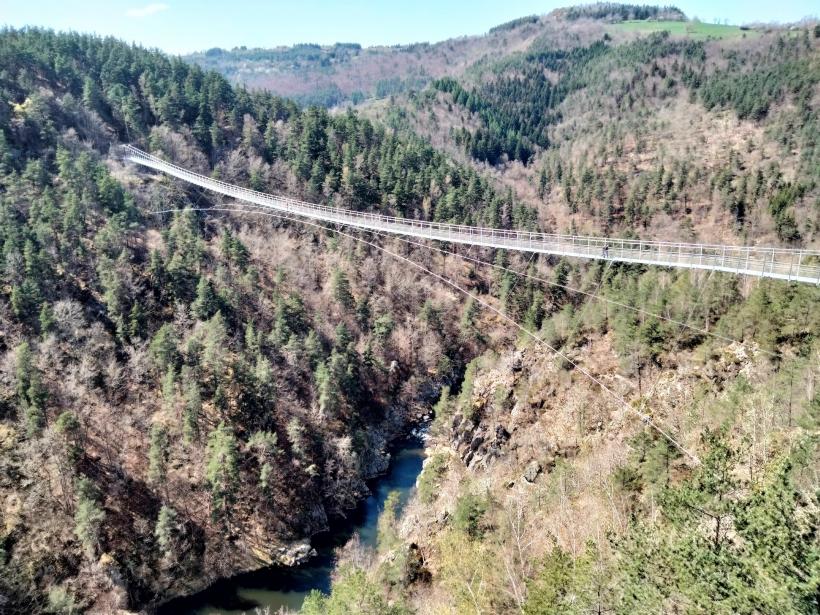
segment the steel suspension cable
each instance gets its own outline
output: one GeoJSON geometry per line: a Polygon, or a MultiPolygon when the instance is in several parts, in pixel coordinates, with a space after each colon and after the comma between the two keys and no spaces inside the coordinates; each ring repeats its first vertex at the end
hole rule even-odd
{"type": "Polygon", "coordinates": [[[678,440],[652,420],[650,416],[635,409],[622,397],[596,377],[561,351],[555,348],[484,299],[463,288],[454,282],[415,261],[372,242],[343,231],[329,228],[320,224],[282,213],[236,208],[224,208],[211,207],[199,208],[171,209],[153,212],[159,214],[186,211],[218,211],[236,213],[248,213],[277,218],[308,225],[323,230],[335,233],[363,243],[410,265],[470,298],[486,309],[491,311],[568,363],[579,372],[597,385],[629,412],[639,417],[642,422],[657,432],[696,464],[700,463],[699,458],[683,446],[678,440]]]}
{"type": "MultiPolygon", "coordinates": [[[[600,283],[594,292],[589,292],[524,272],[520,272],[491,262],[457,253],[452,251],[418,242],[391,234],[377,231],[369,231],[382,237],[395,239],[405,243],[461,258],[465,260],[497,269],[575,293],[647,316],[659,319],[681,327],[687,328],[697,332],[724,341],[744,345],[743,341],[716,333],[700,327],[615,300],[599,295],[600,283]]],[[[776,353],[759,348],[760,353],[776,356],[776,353]]],[[[268,211],[263,208],[261,211],[268,211]]],[[[609,261],[610,265],[614,261],[609,261]]]]}
{"type": "MultiPolygon", "coordinates": [[[[695,325],[656,313],[612,299],[599,294],[603,275],[595,291],[590,292],[521,271],[516,271],[510,268],[487,261],[478,258],[424,243],[393,234],[372,229],[368,231],[383,238],[395,239],[404,243],[460,258],[464,260],[506,272],[578,294],[647,316],[659,319],[719,340],[744,346],[746,344],[741,340],[726,336],[695,325]]],[[[263,206],[243,204],[243,207],[247,207],[249,211],[269,212],[271,210],[263,206]]],[[[757,351],[776,358],[777,354],[759,347],[757,351]]],[[[608,260],[607,269],[612,264],[613,260],[608,260]]],[[[236,212],[244,210],[240,209],[228,210],[236,212]]],[[[709,279],[714,272],[710,270],[709,279]]],[[[699,297],[704,292],[702,288],[699,297]]]]}
{"type": "Polygon", "coordinates": [[[302,201],[285,196],[268,194],[235,185],[189,170],[128,145],[124,145],[115,150],[122,159],[154,169],[198,186],[241,201],[323,222],[335,222],[348,226],[446,242],[558,254],[581,258],[602,258],[595,249],[603,246],[605,259],[610,241],[616,246],[615,260],[673,267],[709,269],[726,271],[734,274],[776,278],[820,285],[820,251],[805,248],[797,249],[757,246],[737,246],[721,244],[699,244],[650,240],[568,235],[479,227],[398,217],[372,212],[367,213],[302,201]]]}

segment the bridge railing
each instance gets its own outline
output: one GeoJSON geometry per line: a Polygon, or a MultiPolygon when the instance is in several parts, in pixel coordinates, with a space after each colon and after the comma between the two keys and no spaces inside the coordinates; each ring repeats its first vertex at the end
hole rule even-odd
{"type": "Polygon", "coordinates": [[[589,258],[690,268],[709,269],[820,284],[820,252],[771,247],[737,246],[567,235],[469,226],[405,218],[320,205],[283,196],[271,195],[235,185],[191,171],[130,146],[122,146],[121,154],[124,158],[169,174],[204,188],[263,207],[314,219],[386,232],[451,242],[589,258]]]}

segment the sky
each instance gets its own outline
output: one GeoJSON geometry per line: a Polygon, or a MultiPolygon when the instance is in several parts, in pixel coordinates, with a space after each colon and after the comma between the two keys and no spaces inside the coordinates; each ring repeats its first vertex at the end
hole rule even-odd
{"type": "MultiPolygon", "coordinates": [[[[266,2],[247,0],[0,0],[0,24],[16,27],[31,25],[109,35],[176,54],[218,47],[229,49],[236,46],[269,47],[309,42],[313,43],[356,42],[366,46],[384,44],[402,44],[425,41],[434,42],[458,36],[484,33],[492,26],[529,14],[544,14],[557,7],[590,3],[567,0],[362,0],[270,0],[266,2]]],[[[751,22],[791,22],[820,13],[818,0],[720,0],[688,0],[681,2],[660,0],[651,4],[675,4],[690,17],[739,24],[751,22]]]]}

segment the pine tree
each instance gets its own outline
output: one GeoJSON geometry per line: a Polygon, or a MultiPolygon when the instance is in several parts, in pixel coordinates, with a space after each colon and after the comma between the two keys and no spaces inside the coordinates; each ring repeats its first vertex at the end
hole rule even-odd
{"type": "Polygon", "coordinates": [[[547,175],[546,168],[542,168],[539,174],[538,187],[538,197],[543,200],[547,192],[549,184],[547,175]]]}
{"type": "Polygon", "coordinates": [[[275,385],[273,371],[270,361],[260,353],[257,357],[254,374],[257,396],[261,406],[265,407],[272,403],[275,398],[275,385]]]}
{"type": "Polygon", "coordinates": [[[279,150],[279,140],[275,124],[272,119],[267,124],[263,139],[264,139],[266,158],[268,162],[272,162],[278,158],[280,153],[279,150]]]}
{"type": "Polygon", "coordinates": [[[245,330],[244,341],[245,347],[249,354],[258,354],[261,349],[261,336],[257,333],[253,323],[249,321],[246,323],[245,330]]]}
{"type": "Polygon", "coordinates": [[[375,338],[380,345],[384,345],[387,341],[393,331],[395,324],[392,317],[388,314],[383,314],[377,318],[373,325],[373,334],[375,338]]]}
{"type": "Polygon", "coordinates": [[[27,434],[31,436],[38,435],[45,423],[45,405],[47,398],[47,394],[43,385],[40,372],[34,364],[30,347],[27,342],[23,342],[16,350],[15,372],[17,397],[24,414],[27,434]]]}
{"type": "Polygon", "coordinates": [[[199,419],[202,409],[202,404],[199,384],[190,374],[187,378],[183,378],[185,385],[185,404],[183,421],[183,435],[186,442],[190,443],[196,440],[199,436],[199,419]]]}
{"type": "Polygon", "coordinates": [[[161,485],[165,483],[167,474],[167,466],[169,458],[169,443],[167,429],[162,425],[156,422],[152,426],[150,434],[148,480],[155,485],[161,485]]]}
{"type": "Polygon", "coordinates": [[[95,82],[89,77],[85,77],[83,84],[82,100],[84,105],[90,110],[99,112],[101,109],[101,96],[98,88],[95,82]]]}
{"type": "Polygon", "coordinates": [[[335,414],[339,407],[341,396],[341,392],[340,387],[332,366],[334,359],[338,362],[339,356],[335,350],[326,363],[319,363],[314,374],[314,380],[316,384],[318,406],[320,414],[325,417],[335,418],[335,414]]]}
{"type": "Polygon", "coordinates": [[[294,454],[298,457],[303,458],[307,455],[309,443],[307,436],[306,429],[302,421],[296,417],[292,417],[289,421],[286,427],[287,436],[294,454]]]}
{"type": "Polygon", "coordinates": [[[170,364],[163,379],[162,388],[162,392],[165,410],[169,412],[174,412],[176,405],[176,373],[173,365],[170,364]]]}
{"type": "Polygon", "coordinates": [[[342,322],[335,328],[335,337],[334,350],[335,350],[343,354],[347,354],[351,345],[353,342],[353,337],[347,326],[342,322]]]}
{"type": "Polygon", "coordinates": [[[307,358],[309,368],[312,370],[321,359],[323,352],[322,344],[315,330],[310,329],[305,339],[304,344],[305,357],[307,358]]]}
{"type": "Polygon", "coordinates": [[[200,320],[204,321],[209,319],[215,314],[219,307],[216,293],[210,280],[203,276],[201,276],[197,285],[196,292],[196,298],[192,306],[193,314],[200,320]]]}
{"type": "Polygon", "coordinates": [[[345,273],[339,269],[335,269],[332,275],[331,284],[334,299],[346,310],[351,310],[355,302],[351,290],[350,283],[345,273]]]}
{"type": "Polygon", "coordinates": [[[30,383],[27,392],[28,403],[25,409],[26,416],[27,432],[30,436],[38,434],[45,424],[45,403],[47,396],[45,389],[42,383],[40,372],[34,369],[30,377],[30,383]]]}
{"type": "Polygon", "coordinates": [[[227,350],[227,330],[221,311],[217,311],[211,319],[206,324],[203,345],[202,360],[203,366],[211,370],[213,375],[218,376],[224,373],[227,350]]]}
{"type": "Polygon", "coordinates": [[[175,334],[173,328],[170,324],[164,324],[159,329],[152,340],[149,346],[149,353],[156,368],[162,373],[167,372],[168,368],[175,362],[177,353],[175,338],[175,334]]]}
{"type": "Polygon", "coordinates": [[[17,395],[19,403],[23,406],[27,405],[29,401],[27,393],[30,383],[30,378],[32,371],[32,361],[33,363],[32,353],[28,342],[24,342],[16,348],[16,364],[15,371],[17,395]]]}
{"type": "Polygon", "coordinates": [[[234,433],[221,421],[218,426],[209,434],[207,443],[205,476],[211,491],[213,517],[218,518],[227,518],[238,484],[239,472],[238,467],[237,444],[234,433]]]}
{"type": "Polygon", "coordinates": [[[10,301],[12,311],[20,322],[28,323],[32,318],[32,316],[38,314],[40,309],[40,303],[42,299],[40,291],[36,283],[26,277],[21,284],[12,286],[10,301]]]}
{"type": "Polygon", "coordinates": [[[535,291],[532,295],[531,303],[524,316],[523,325],[528,331],[536,332],[540,329],[544,316],[544,294],[540,291],[535,291]]]}
{"type": "Polygon", "coordinates": [[[469,338],[474,336],[478,333],[476,328],[475,323],[479,310],[478,306],[472,297],[467,300],[463,309],[459,325],[462,335],[469,338]]]}
{"type": "Polygon", "coordinates": [[[220,382],[214,391],[212,400],[215,408],[222,414],[226,414],[229,409],[229,402],[224,388],[221,382],[220,382]]]}
{"type": "Polygon", "coordinates": [[[141,340],[144,334],[145,324],[144,322],[145,317],[140,304],[137,300],[133,304],[128,316],[128,335],[131,340],[141,340]]]}
{"type": "Polygon", "coordinates": [[[0,130],[0,174],[5,175],[10,171],[13,160],[7,137],[4,130],[0,130]]]}
{"type": "Polygon", "coordinates": [[[369,297],[363,296],[356,303],[355,313],[356,315],[356,322],[364,329],[368,327],[371,316],[369,297]]]}
{"type": "Polygon", "coordinates": [[[156,543],[162,557],[166,559],[173,559],[175,554],[175,536],[178,531],[178,515],[174,509],[168,505],[164,504],[161,508],[158,516],[154,532],[156,543]]]}
{"type": "Polygon", "coordinates": [[[147,276],[156,297],[160,299],[167,283],[167,274],[163,258],[159,251],[153,249],[150,255],[147,276]]]}
{"type": "Polygon", "coordinates": [[[99,545],[101,527],[105,519],[105,513],[99,505],[96,489],[91,481],[85,477],[78,479],[75,489],[77,500],[74,518],[75,522],[75,532],[89,560],[93,560],[99,545]]]}
{"type": "Polygon", "coordinates": [[[278,438],[276,432],[262,431],[258,431],[253,434],[248,442],[249,448],[255,452],[260,470],[259,481],[260,488],[265,494],[269,494],[274,471],[274,464],[275,458],[279,451],[278,446],[278,438]]]}

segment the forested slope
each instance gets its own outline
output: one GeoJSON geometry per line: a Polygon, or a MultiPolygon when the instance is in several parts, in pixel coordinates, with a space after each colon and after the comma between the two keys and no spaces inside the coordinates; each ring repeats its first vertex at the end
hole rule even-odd
{"type": "Polygon", "coordinates": [[[493,225],[529,224],[532,216],[508,195],[498,195],[474,170],[454,163],[419,140],[398,138],[352,114],[333,117],[317,109],[302,111],[286,100],[233,88],[221,76],[115,40],[30,29],[0,33],[0,173],[0,241],[2,245],[0,425],[3,519],[0,595],[5,613],[86,608],[101,612],[140,607],[198,588],[215,577],[273,562],[303,560],[310,549],[303,541],[368,493],[364,480],[385,469],[389,442],[429,408],[441,383],[454,382],[478,345],[456,333],[461,308],[396,263],[320,230],[238,219],[235,224],[191,211],[157,216],[151,212],[208,205],[207,196],[161,178],[151,179],[107,156],[112,144],[131,141],[192,168],[255,187],[358,208],[376,206],[395,213],[493,225]],[[423,304],[438,324],[421,343],[414,321],[423,304]]]}
{"type": "Polygon", "coordinates": [[[367,494],[365,479],[385,470],[389,444],[435,405],[429,456],[414,500],[401,516],[388,498],[375,554],[348,547],[330,597],[312,596],[303,607],[307,613],[614,612],[812,613],[817,608],[818,550],[817,453],[820,314],[818,288],[716,274],[564,261],[481,250],[442,252],[369,236],[445,275],[537,336],[525,335],[500,316],[371,248],[328,230],[253,216],[209,215],[191,208],[230,206],[200,191],[122,163],[108,152],[127,141],[195,170],[238,184],[335,205],[468,224],[723,241],[817,244],[817,42],[811,29],[722,42],[618,34],[608,21],[627,9],[606,5],[604,14],[516,20],[493,34],[527,31],[512,46],[423,92],[354,111],[334,113],[233,86],[221,75],[112,39],[34,30],[0,32],[0,609],[10,613],[145,610],[170,597],[195,591],[219,575],[308,557],[307,539],[367,494]],[[616,393],[609,396],[572,363],[616,393]],[[640,416],[672,435],[679,449],[640,416]]]}
{"type": "MultiPolygon", "coordinates": [[[[186,59],[205,68],[219,71],[233,82],[254,89],[263,89],[295,99],[301,103],[331,107],[358,103],[368,99],[379,99],[423,89],[433,80],[445,76],[458,76],[475,64],[499,59],[524,49],[540,36],[545,34],[568,45],[578,45],[579,32],[564,33],[564,24],[560,20],[532,15],[495,26],[483,35],[463,36],[438,42],[421,41],[405,45],[363,47],[359,44],[342,42],[331,45],[303,44],[290,47],[256,48],[237,47],[229,50],[216,48],[188,55],[186,59]]],[[[579,15],[583,24],[580,40],[603,36],[604,31],[601,25],[579,15]]]]}
{"type": "Polygon", "coordinates": [[[577,229],[597,234],[633,232],[654,238],[809,245],[817,242],[820,157],[817,89],[820,82],[820,39],[812,28],[746,33],[743,38],[705,39],[659,32],[625,41],[612,24],[599,40],[565,46],[554,36],[542,35],[523,51],[477,66],[460,77],[435,80],[429,89],[386,103],[370,103],[364,113],[397,128],[428,136],[431,143],[487,171],[538,211],[541,224],[562,231],[577,229]]]}
{"type": "MultiPolygon", "coordinates": [[[[820,546],[817,489],[819,301],[818,289],[724,276],[600,264],[594,267],[537,259],[531,263],[497,252],[493,267],[476,267],[492,277],[488,290],[504,313],[538,334],[493,347],[469,364],[462,383],[438,400],[427,461],[413,502],[400,515],[388,499],[375,556],[350,547],[330,597],[312,596],[303,613],[345,613],[363,596],[371,612],[468,613],[812,613],[817,610],[820,546]]],[[[546,36],[518,54],[476,66],[461,77],[436,80],[428,90],[365,106],[362,112],[402,132],[420,134],[518,196],[537,211],[541,228],[682,240],[816,246],[818,239],[818,99],[820,38],[810,26],[720,41],[658,33],[635,40],[617,39],[615,27],[599,40],[563,47],[546,36]]]]}

